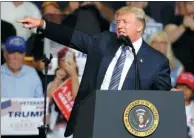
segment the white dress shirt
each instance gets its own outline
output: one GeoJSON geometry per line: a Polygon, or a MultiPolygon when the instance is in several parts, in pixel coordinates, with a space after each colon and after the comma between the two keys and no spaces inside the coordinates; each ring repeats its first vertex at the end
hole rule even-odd
{"type": "MultiPolygon", "coordinates": [[[[117,51],[114,57],[109,65],[104,78],[100,89],[103,90],[108,90],[111,79],[113,72],[115,66],[119,57],[120,56],[122,51],[121,46],[117,51]]],[[[131,66],[134,59],[134,58],[131,48],[128,51],[127,49],[125,64],[124,62],[124,67],[122,72],[120,81],[119,85],[118,90],[121,90],[122,87],[127,74],[129,69],[130,69],[131,66]]],[[[133,45],[135,49],[136,54],[137,54],[141,46],[143,41],[142,38],[139,38],[138,40],[133,43],[133,45]]]]}

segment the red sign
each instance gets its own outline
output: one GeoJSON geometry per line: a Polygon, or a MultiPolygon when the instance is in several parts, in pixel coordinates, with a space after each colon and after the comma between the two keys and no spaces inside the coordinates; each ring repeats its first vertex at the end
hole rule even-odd
{"type": "Polygon", "coordinates": [[[66,80],[55,92],[54,92],[52,96],[57,105],[65,118],[66,118],[68,121],[71,113],[71,112],[74,102],[74,100],[72,96],[72,83],[71,79],[66,80]]]}

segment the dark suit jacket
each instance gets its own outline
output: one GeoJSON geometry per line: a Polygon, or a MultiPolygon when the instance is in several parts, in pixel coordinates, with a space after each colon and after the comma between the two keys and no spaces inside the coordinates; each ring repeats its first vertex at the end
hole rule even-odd
{"type": "MultiPolygon", "coordinates": [[[[46,22],[46,28],[43,32],[44,36],[57,42],[63,44],[87,54],[87,60],[82,80],[79,89],[71,115],[70,119],[68,122],[66,131],[64,136],[68,136],[73,133],[74,125],[75,125],[76,113],[78,106],[89,94],[95,90],[100,88],[108,66],[113,58],[120,45],[115,33],[105,32],[100,33],[95,35],[88,35],[70,28],[64,27],[66,26],[57,25],[51,22],[46,22]]],[[[141,83],[142,90],[170,90],[171,88],[170,70],[168,60],[164,55],[150,47],[144,41],[138,53],[138,59],[141,83]]],[[[131,90],[135,89],[135,67],[133,62],[127,74],[126,78],[122,87],[123,90],[131,90]]]]}

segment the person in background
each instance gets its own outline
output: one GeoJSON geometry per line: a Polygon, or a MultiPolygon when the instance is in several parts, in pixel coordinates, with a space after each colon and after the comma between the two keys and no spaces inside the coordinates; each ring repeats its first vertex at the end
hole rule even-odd
{"type": "Polygon", "coordinates": [[[78,2],[74,1],[60,1],[58,2],[57,2],[60,7],[61,11],[62,14],[67,15],[72,13],[77,9],[80,7],[80,2],[76,1],[78,2]]]}
{"type": "MultiPolygon", "coordinates": [[[[32,56],[33,62],[33,67],[36,69],[37,73],[41,80],[43,87],[43,92],[45,92],[46,91],[45,86],[45,76],[44,72],[45,66],[44,59],[45,61],[46,57],[44,53],[44,39],[42,35],[37,34],[33,34],[27,41],[27,46],[30,52],[29,51],[31,58],[32,56]]],[[[47,84],[53,80],[54,76],[54,75],[47,74],[47,81],[46,85],[47,84]]]]}
{"type": "MultiPolygon", "coordinates": [[[[115,11],[106,4],[103,2],[67,2],[61,1],[63,2],[58,2],[61,7],[61,12],[65,15],[76,15],[79,17],[78,22],[77,24],[80,26],[79,24],[80,22],[79,20],[85,20],[86,26],[82,25],[82,23],[81,21],[81,26],[83,26],[83,28],[86,28],[90,24],[92,24],[94,27],[95,28],[99,26],[100,26],[101,31],[107,30],[109,29],[109,25],[114,19],[114,15],[115,11]]],[[[89,28],[90,30],[90,27],[89,28]]]]}
{"type": "Polygon", "coordinates": [[[7,22],[3,20],[1,20],[1,65],[5,63],[5,60],[3,54],[3,50],[5,43],[5,42],[8,38],[8,37],[16,35],[16,30],[14,26],[10,23],[7,22]]]}
{"type": "Polygon", "coordinates": [[[160,31],[158,32],[157,32],[152,35],[151,36],[148,41],[148,42],[150,45],[150,46],[164,54],[169,60],[169,63],[171,71],[170,75],[171,77],[171,81],[172,87],[175,87],[177,78],[179,75],[184,69],[184,68],[180,61],[175,58],[172,52],[171,46],[167,33],[164,31],[160,31]]]}
{"type": "Polygon", "coordinates": [[[98,10],[99,11],[101,16],[109,22],[112,22],[114,19],[114,15],[115,11],[109,6],[105,3],[101,1],[100,3],[100,1],[92,2],[84,1],[86,2],[75,2],[77,1],[70,2],[66,2],[62,1],[57,3],[60,5],[61,5],[61,9],[62,13],[66,14],[70,14],[73,13],[73,12],[81,7],[88,6],[95,6],[98,10]]]}
{"type": "Polygon", "coordinates": [[[96,7],[101,16],[105,19],[110,23],[114,20],[114,16],[115,12],[112,8],[105,3],[101,1],[102,2],[99,1],[95,1],[97,2],[85,2],[81,3],[80,7],[81,6],[82,7],[86,5],[92,5],[96,7]]]}
{"type": "Polygon", "coordinates": [[[184,97],[185,105],[187,120],[187,125],[189,128],[189,136],[192,138],[194,138],[194,102],[192,98],[193,98],[194,86],[194,75],[192,73],[186,72],[182,72],[179,76],[177,80],[176,89],[180,91],[183,91],[184,93],[184,97]]]}
{"type": "MultiPolygon", "coordinates": [[[[82,10],[81,8],[78,10],[80,2],[67,2],[61,1],[63,2],[43,2],[42,6],[43,18],[56,23],[66,25],[73,28],[76,27],[76,29],[87,32],[91,32],[92,33],[96,32],[100,32],[100,30],[96,24],[97,24],[97,20],[95,20],[94,14],[92,14],[91,10],[82,10]],[[73,18],[75,17],[74,14],[79,15],[79,20],[73,18]],[[63,9],[60,4],[66,4],[66,5],[63,9]]],[[[79,69],[79,81],[81,81],[82,76],[85,65],[86,56],[82,53],[73,49],[70,50],[73,50],[75,53],[76,57],[77,65],[79,69]]],[[[43,42],[46,45],[50,44],[51,46],[48,50],[46,46],[44,49],[47,55],[50,54],[46,51],[51,51],[52,54],[54,58],[57,58],[57,54],[60,50],[64,48],[64,46],[52,41],[45,38],[47,40],[43,42]]],[[[35,53],[39,53],[36,51],[40,51],[41,50],[37,50],[33,52],[35,53]]],[[[55,62],[55,59],[53,59],[53,62],[55,62]]]]}
{"type": "Polygon", "coordinates": [[[43,93],[42,84],[38,75],[35,70],[35,69],[23,64],[24,60],[26,43],[24,39],[24,38],[17,36],[12,36],[7,39],[7,40],[5,44],[4,52],[4,56],[6,61],[6,63],[1,66],[1,95],[2,97],[15,98],[15,97],[24,98],[22,97],[29,98],[42,97],[43,93]]]}
{"type": "Polygon", "coordinates": [[[79,86],[78,76],[78,72],[76,63],[75,56],[73,52],[68,49],[70,48],[65,48],[58,52],[58,68],[57,68],[55,77],[53,81],[49,84],[48,89],[48,95],[52,100],[52,94],[56,88],[60,86],[63,82],[69,78],[71,78],[72,82],[72,95],[75,100],[75,96],[76,97],[79,86]],[[71,52],[73,55],[72,60],[70,56],[69,60],[66,56],[68,52],[71,52]]]}
{"type": "Polygon", "coordinates": [[[164,25],[168,24],[172,19],[173,17],[174,19],[175,13],[175,7],[176,1],[149,1],[149,3],[145,10],[146,10],[147,14],[148,15],[154,19],[157,23],[160,23],[164,25]]]}
{"type": "Polygon", "coordinates": [[[52,132],[49,136],[53,138],[59,137],[57,138],[63,138],[66,127],[66,119],[65,119],[55,103],[52,98],[53,92],[63,83],[68,79],[70,78],[72,82],[72,96],[74,100],[76,96],[78,91],[79,86],[78,73],[78,72],[75,59],[75,55],[74,54],[71,58],[67,56],[68,52],[72,52],[72,54],[74,53],[67,48],[62,49],[64,50],[59,51],[58,56],[58,66],[54,80],[48,85],[48,96],[50,99],[50,106],[51,110],[50,117],[50,127],[52,131],[52,132]]]}
{"type": "Polygon", "coordinates": [[[168,34],[169,39],[172,44],[172,48],[175,56],[179,60],[180,60],[184,67],[186,72],[190,72],[194,74],[194,52],[193,54],[194,48],[194,7],[194,2],[190,1],[186,1],[188,2],[184,2],[185,10],[186,8],[186,13],[184,16],[182,15],[177,16],[173,19],[171,23],[166,26],[165,25],[165,30],[168,34]]]}
{"type": "Polygon", "coordinates": [[[49,2],[43,2],[41,7],[42,15],[43,13],[43,18],[50,21],[60,24],[62,21],[64,17],[64,16],[61,12],[60,8],[57,2],[51,1],[49,2]]]}
{"type": "Polygon", "coordinates": [[[1,2],[1,19],[12,24],[16,28],[17,36],[21,36],[22,37],[26,40],[34,33],[36,33],[36,29],[29,29],[27,30],[20,25],[16,24],[15,22],[18,18],[22,18],[25,17],[30,16],[38,18],[42,18],[40,17],[42,16],[40,11],[36,5],[34,3],[25,1],[3,1],[5,2],[1,2]]]}
{"type": "MultiPolygon", "coordinates": [[[[44,76],[43,72],[45,68],[45,64],[43,60],[47,59],[46,58],[46,56],[39,57],[35,55],[34,58],[34,66],[37,72],[37,73],[41,80],[43,87],[43,91],[44,93],[46,89],[45,88],[45,74],[44,76]]],[[[51,80],[52,79],[48,79],[51,77],[47,76],[47,85],[51,80]]]]}
{"type": "Polygon", "coordinates": [[[43,2],[41,6],[42,14],[60,14],[61,13],[59,5],[58,6],[57,2],[51,1],[49,2],[43,2]]]}
{"type": "MultiPolygon", "coordinates": [[[[48,2],[43,2],[41,8],[41,9],[43,15],[43,19],[45,19],[52,22],[59,24],[62,24],[63,19],[67,16],[62,13],[61,12],[60,8],[57,2],[51,1],[48,2]]],[[[64,48],[64,45],[62,45],[49,39],[45,38],[42,39],[44,39],[43,42],[44,40],[44,45],[46,45],[46,47],[44,47],[44,51],[47,56],[50,54],[52,54],[55,59],[53,59],[54,61],[57,57],[57,55],[58,51],[59,51],[64,48]]],[[[51,74],[54,75],[54,72],[51,74]]]]}

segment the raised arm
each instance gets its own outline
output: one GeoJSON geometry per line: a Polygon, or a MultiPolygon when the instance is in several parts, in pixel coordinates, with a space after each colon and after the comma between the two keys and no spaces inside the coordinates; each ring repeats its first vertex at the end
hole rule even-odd
{"type": "Polygon", "coordinates": [[[170,24],[166,26],[165,29],[165,30],[168,34],[170,42],[173,43],[175,42],[182,36],[186,29],[185,29],[184,25],[180,25],[178,26],[174,24],[170,24]]]}
{"type": "Polygon", "coordinates": [[[23,23],[23,27],[26,28],[39,28],[40,31],[41,29],[44,36],[54,41],[59,43],[77,50],[87,54],[88,52],[89,47],[90,47],[93,45],[94,41],[93,36],[77,31],[73,28],[69,28],[63,25],[58,24],[51,22],[45,21],[41,19],[28,17],[17,21],[19,23],[23,23]]]}
{"type": "Polygon", "coordinates": [[[165,27],[165,31],[168,33],[169,37],[169,38],[171,42],[172,43],[176,42],[184,33],[186,30],[187,29],[193,30],[194,32],[194,23],[193,16],[184,16],[182,23],[180,25],[170,24],[165,27]]]}

